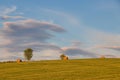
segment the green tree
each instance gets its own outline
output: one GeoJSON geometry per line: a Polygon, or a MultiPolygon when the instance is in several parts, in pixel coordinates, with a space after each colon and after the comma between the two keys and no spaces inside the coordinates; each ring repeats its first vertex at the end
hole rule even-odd
{"type": "Polygon", "coordinates": [[[65,56],[65,54],[61,54],[60,57],[62,61],[65,56]]]}
{"type": "Polygon", "coordinates": [[[24,55],[25,59],[30,60],[32,58],[33,54],[32,55],[33,50],[30,48],[28,48],[24,50],[24,55]]]}

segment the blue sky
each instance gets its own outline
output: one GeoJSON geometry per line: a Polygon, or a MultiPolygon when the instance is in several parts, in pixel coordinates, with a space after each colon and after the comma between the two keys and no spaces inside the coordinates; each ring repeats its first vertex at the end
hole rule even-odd
{"type": "Polygon", "coordinates": [[[81,58],[96,57],[100,57],[101,55],[110,56],[120,57],[119,50],[120,52],[120,1],[118,0],[58,0],[6,0],[0,0],[0,38],[2,43],[0,45],[1,55],[0,60],[6,60],[20,57],[23,58],[23,50],[28,47],[30,47],[34,49],[34,53],[33,60],[37,59],[59,59],[59,54],[63,53],[67,55],[71,58],[81,58]],[[2,54],[3,52],[7,54],[2,54]]]}

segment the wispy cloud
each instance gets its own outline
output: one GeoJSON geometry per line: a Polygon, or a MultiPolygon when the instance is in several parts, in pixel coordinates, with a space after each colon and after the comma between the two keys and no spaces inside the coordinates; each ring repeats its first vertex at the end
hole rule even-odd
{"type": "Polygon", "coordinates": [[[58,11],[50,9],[40,9],[43,11],[47,13],[51,14],[55,16],[55,15],[60,17],[62,21],[63,20],[67,20],[70,24],[76,25],[80,25],[80,22],[76,17],[61,11],[58,11]]]}
{"type": "Polygon", "coordinates": [[[72,58],[84,58],[82,57],[87,58],[93,58],[98,56],[94,53],[90,52],[89,52],[85,50],[75,47],[63,47],[62,49],[66,55],[70,56],[72,58]]]}
{"type": "Polygon", "coordinates": [[[111,33],[110,33],[102,31],[95,29],[86,27],[85,31],[86,35],[89,39],[92,39],[92,41],[100,44],[109,45],[120,45],[119,43],[120,41],[120,35],[118,34],[113,33],[115,34],[111,33]]]}
{"type": "Polygon", "coordinates": [[[76,40],[75,40],[71,42],[71,46],[76,47],[80,47],[82,43],[80,41],[76,40]]]}
{"type": "Polygon", "coordinates": [[[11,8],[6,8],[1,10],[0,12],[0,16],[4,16],[9,14],[15,11],[16,11],[17,7],[16,9],[16,6],[12,6],[11,8]]]}
{"type": "Polygon", "coordinates": [[[120,57],[120,55],[118,51],[119,51],[120,43],[120,35],[118,34],[109,33],[94,29],[86,28],[86,33],[85,31],[86,35],[86,36],[88,40],[87,39],[87,44],[85,44],[89,46],[88,51],[94,52],[95,53],[99,55],[112,55],[120,57]]]}
{"type": "Polygon", "coordinates": [[[24,17],[22,16],[2,16],[1,18],[2,20],[15,19],[24,19],[24,17]]]}
{"type": "Polygon", "coordinates": [[[22,19],[26,17],[16,15],[14,16],[9,16],[10,14],[16,11],[17,7],[15,6],[13,6],[9,8],[5,8],[1,9],[0,14],[0,19],[3,20],[16,19],[22,19]]]}
{"type": "Polygon", "coordinates": [[[120,8],[119,1],[115,0],[108,0],[104,1],[106,0],[100,0],[102,1],[98,1],[96,7],[97,9],[106,10],[118,10],[120,8]]]}
{"type": "Polygon", "coordinates": [[[99,46],[96,48],[101,48],[110,49],[118,51],[120,51],[120,46],[99,46]]]}

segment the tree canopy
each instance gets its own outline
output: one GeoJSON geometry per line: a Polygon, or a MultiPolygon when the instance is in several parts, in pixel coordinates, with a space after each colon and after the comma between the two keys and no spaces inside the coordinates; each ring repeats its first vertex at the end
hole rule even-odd
{"type": "Polygon", "coordinates": [[[33,54],[32,52],[34,51],[30,48],[28,48],[24,50],[24,55],[25,59],[30,60],[32,58],[33,54]]]}

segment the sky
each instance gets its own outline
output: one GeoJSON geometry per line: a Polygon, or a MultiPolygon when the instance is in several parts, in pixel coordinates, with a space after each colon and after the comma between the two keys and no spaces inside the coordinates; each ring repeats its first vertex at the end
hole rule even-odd
{"type": "Polygon", "coordinates": [[[33,50],[33,55],[32,60],[43,60],[60,59],[59,55],[64,54],[68,56],[68,57],[72,59],[91,58],[98,58],[102,56],[113,58],[119,58],[120,56],[120,0],[0,0],[0,56],[0,61],[12,60],[16,60],[18,58],[24,59],[23,52],[26,48],[32,48],[33,50]]]}

